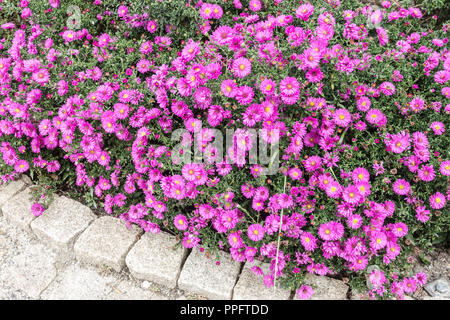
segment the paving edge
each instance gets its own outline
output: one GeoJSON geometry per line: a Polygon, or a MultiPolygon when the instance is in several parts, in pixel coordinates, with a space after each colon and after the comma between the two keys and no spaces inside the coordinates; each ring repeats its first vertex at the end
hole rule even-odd
{"type": "MultiPolygon", "coordinates": [[[[185,265],[186,261],[191,254],[191,250],[199,250],[196,248],[188,250],[184,255],[177,274],[176,277],[176,288],[178,288],[178,282],[181,273],[185,265]]],[[[98,265],[90,263],[86,263],[86,261],[80,261],[76,256],[74,250],[74,245],[72,245],[69,249],[63,250],[62,254],[63,253],[69,253],[68,257],[69,256],[75,257],[77,261],[83,264],[93,267],[98,267],[98,265]]],[[[91,221],[73,240],[73,244],[75,244],[80,238],[89,228],[92,224],[103,216],[95,216],[94,220],[91,221]]],[[[239,281],[243,270],[244,264],[242,263],[236,276],[232,290],[231,296],[231,300],[234,294],[234,290],[239,281]]],[[[126,251],[125,256],[127,256],[141,238],[143,234],[141,233],[137,238],[137,239],[126,251]]],[[[41,239],[34,231],[31,227],[27,232],[32,234],[36,238],[45,245],[47,246],[46,242],[41,239]]],[[[26,187],[31,186],[31,180],[25,175],[21,176],[21,180],[25,182],[26,187]]],[[[289,296],[287,300],[295,300],[295,290],[291,290],[289,296]]],[[[125,264],[124,271],[130,274],[134,278],[140,280],[147,280],[145,279],[141,279],[132,275],[128,267],[125,264]]],[[[51,249],[56,250],[57,254],[62,252],[56,248],[50,246],[51,249]]],[[[214,260],[209,258],[208,264],[215,264],[214,260]]],[[[84,206],[84,205],[77,201],[70,199],[75,203],[84,206]]],[[[156,282],[155,283],[159,285],[165,286],[167,285],[156,282]]],[[[17,192],[9,198],[16,196],[20,191],[17,192]]],[[[214,297],[205,296],[209,299],[214,299],[214,297]]],[[[200,293],[194,292],[189,293],[199,294],[200,293]]],[[[12,222],[6,221],[10,224],[12,222]]],[[[176,237],[171,235],[174,239],[176,237]]],[[[114,218],[119,220],[119,218],[114,218]]],[[[123,222],[125,226],[125,222],[121,221],[123,222]]]]}

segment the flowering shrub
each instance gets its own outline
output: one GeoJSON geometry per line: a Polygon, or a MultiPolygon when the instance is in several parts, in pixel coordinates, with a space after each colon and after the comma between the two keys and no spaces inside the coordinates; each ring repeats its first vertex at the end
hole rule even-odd
{"type": "MultiPolygon", "coordinates": [[[[306,272],[343,278],[356,288],[368,285],[370,297],[401,297],[427,282],[425,273],[411,274],[408,267],[417,253],[447,239],[449,224],[448,212],[450,163],[448,150],[450,55],[446,35],[450,26],[404,1],[401,6],[384,0],[380,6],[370,6],[357,1],[321,0],[302,1],[278,0],[189,1],[173,0],[133,1],[93,1],[0,1],[0,126],[2,181],[7,181],[27,172],[42,189],[32,210],[35,215],[45,214],[53,192],[60,190],[84,198],[85,202],[155,234],[162,228],[175,234],[185,248],[226,249],[237,262],[268,261],[272,267],[266,275],[256,265],[251,270],[263,276],[267,287],[278,281],[297,292],[300,298],[309,298],[315,290],[301,283],[306,272]],[[257,147],[271,155],[256,159],[253,150],[257,147]],[[232,129],[227,139],[227,146],[220,140],[232,129]]],[[[434,11],[441,2],[430,1],[434,11]]]]}

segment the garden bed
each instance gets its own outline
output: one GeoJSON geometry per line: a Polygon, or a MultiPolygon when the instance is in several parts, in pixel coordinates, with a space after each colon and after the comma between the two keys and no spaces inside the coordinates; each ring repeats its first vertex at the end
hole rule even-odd
{"type": "Polygon", "coordinates": [[[427,274],[412,270],[414,259],[423,258],[434,246],[448,247],[450,219],[448,203],[450,199],[449,175],[450,53],[448,44],[449,22],[445,12],[449,5],[441,1],[384,1],[366,4],[359,1],[319,0],[299,2],[287,0],[179,1],[75,1],[69,4],[54,0],[0,2],[0,174],[5,183],[26,172],[35,185],[30,215],[43,216],[59,193],[81,202],[100,215],[118,217],[130,227],[149,233],[168,232],[184,249],[200,248],[217,255],[226,250],[236,263],[267,262],[269,269],[251,268],[269,288],[278,285],[297,292],[297,298],[310,298],[315,290],[306,282],[313,274],[342,280],[356,291],[369,291],[370,298],[402,298],[427,284],[427,274]]]}

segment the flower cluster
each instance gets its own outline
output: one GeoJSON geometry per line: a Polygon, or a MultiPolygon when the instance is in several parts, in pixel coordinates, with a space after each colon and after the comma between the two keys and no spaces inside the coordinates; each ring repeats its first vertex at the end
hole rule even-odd
{"type": "MultiPolygon", "coordinates": [[[[143,8],[118,2],[114,10],[105,1],[95,0],[88,7],[81,1],[81,28],[68,28],[67,5],[55,0],[18,1],[19,5],[0,3],[0,12],[17,12],[16,20],[1,24],[0,38],[0,143],[3,182],[24,174],[84,194],[85,201],[149,232],[169,231],[176,234],[185,248],[203,247],[227,250],[237,262],[267,261],[271,267],[265,272],[255,264],[251,271],[263,276],[267,287],[282,278],[303,299],[309,299],[315,290],[301,283],[303,274],[331,275],[348,274],[362,281],[369,264],[382,268],[370,273],[370,297],[403,296],[426,284],[426,274],[401,279],[393,270],[417,249],[439,242],[450,226],[448,213],[450,164],[448,159],[450,99],[450,53],[446,36],[450,25],[426,25],[420,8],[402,8],[396,2],[384,1],[377,11],[356,1],[320,0],[297,3],[285,0],[217,1],[155,1],[143,8]],[[259,143],[276,150],[267,163],[254,162],[252,151],[259,143]],[[180,15],[193,17],[175,26],[163,16],[169,5],[176,5],[180,15]],[[233,129],[231,144],[217,144],[219,136],[233,129]],[[278,171],[269,175],[276,155],[280,158],[278,171]],[[252,132],[256,130],[261,134],[255,140],[252,132]]],[[[45,214],[45,207],[37,201],[31,209],[34,216],[45,214]]]]}

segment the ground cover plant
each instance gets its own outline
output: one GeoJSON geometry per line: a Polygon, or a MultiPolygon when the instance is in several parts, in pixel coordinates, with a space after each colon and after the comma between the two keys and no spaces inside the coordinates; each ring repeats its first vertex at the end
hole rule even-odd
{"type": "Polygon", "coordinates": [[[427,282],[426,273],[411,274],[411,263],[436,244],[448,245],[450,185],[450,161],[449,157],[450,69],[448,5],[445,1],[385,1],[369,4],[351,0],[248,0],[205,1],[157,0],[148,1],[60,0],[0,1],[0,104],[1,178],[5,183],[25,172],[39,186],[31,214],[44,215],[54,192],[66,191],[91,206],[151,232],[171,231],[185,248],[199,247],[211,254],[220,249],[230,252],[233,259],[243,262],[266,261],[272,266],[266,274],[256,265],[252,269],[269,287],[278,284],[297,291],[298,298],[309,299],[315,290],[302,282],[306,273],[337,277],[374,299],[403,298],[427,282]]]}

